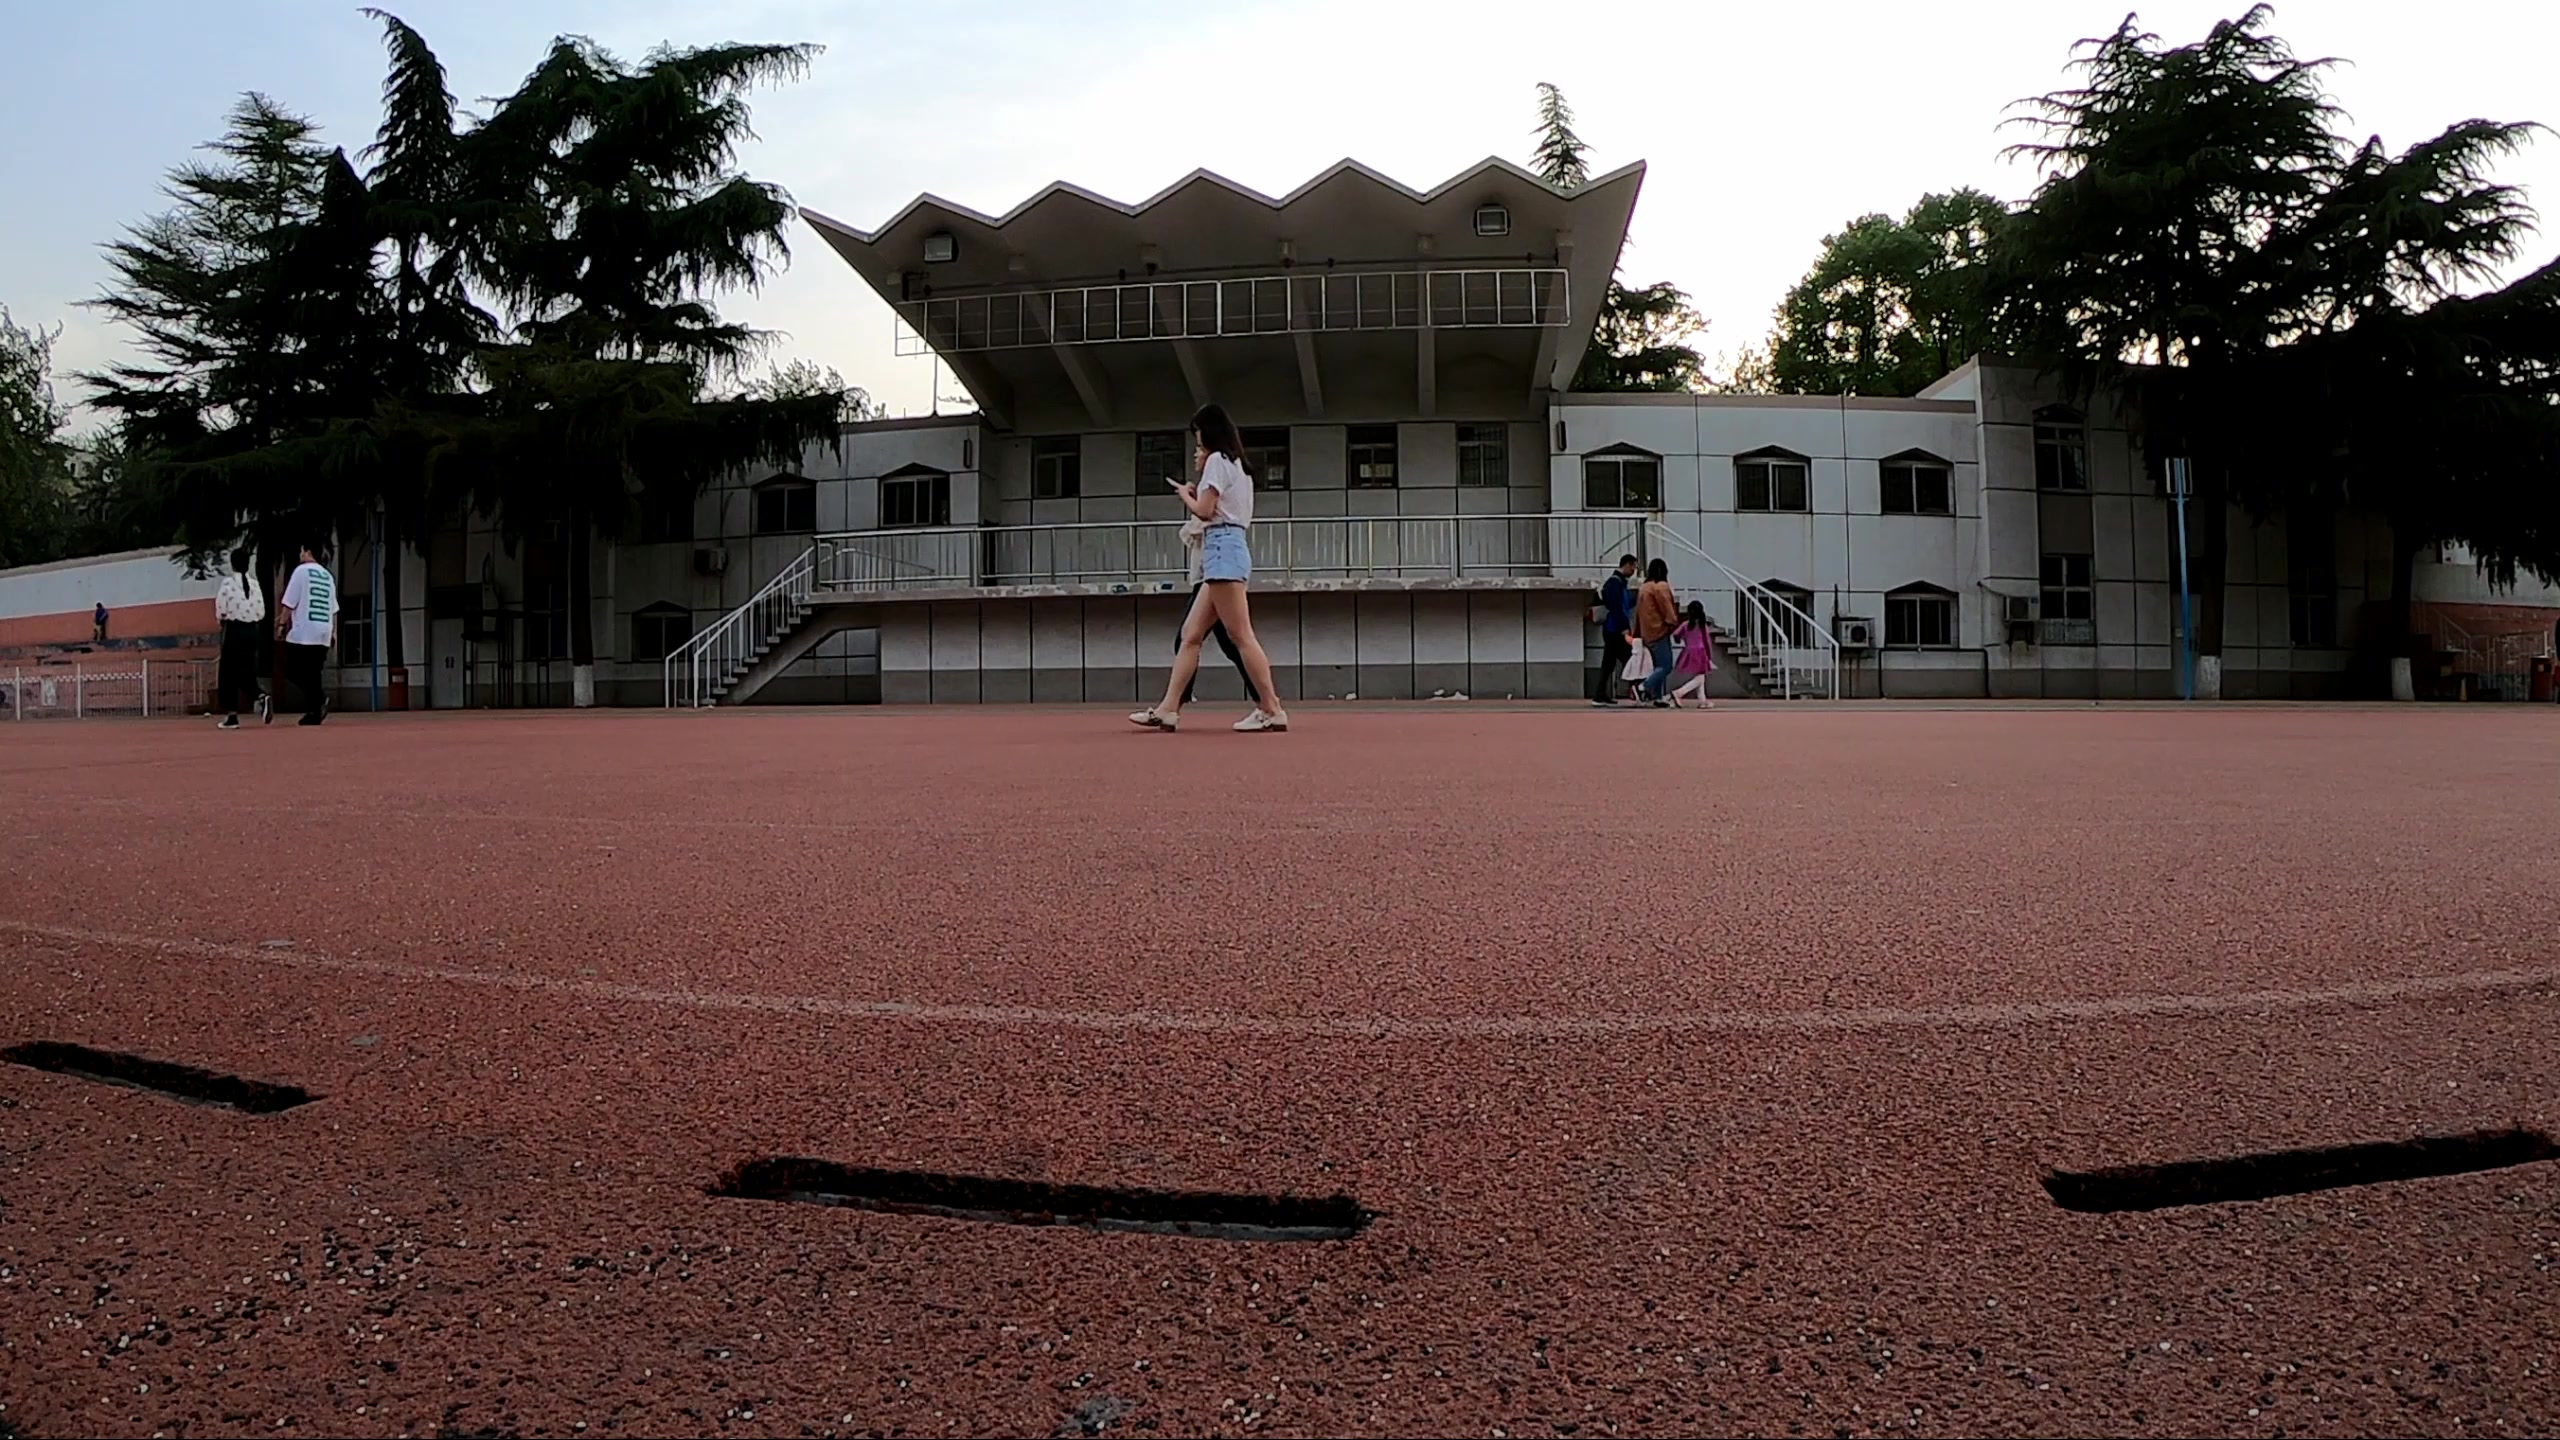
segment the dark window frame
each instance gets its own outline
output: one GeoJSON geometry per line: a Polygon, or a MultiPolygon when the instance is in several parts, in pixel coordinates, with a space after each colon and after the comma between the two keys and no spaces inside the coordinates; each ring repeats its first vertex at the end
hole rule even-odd
{"type": "Polygon", "coordinates": [[[1357,490],[1392,490],[1400,488],[1401,455],[1399,429],[1394,425],[1352,425],[1346,429],[1345,474],[1347,488],[1357,490]],[[1364,459],[1373,466],[1380,451],[1384,456],[1384,474],[1363,475],[1364,459]]]}
{"type": "Polygon", "coordinates": [[[1810,458],[1778,447],[1766,447],[1734,456],[1734,508],[1737,513],[1810,514],[1810,458]],[[1788,504],[1790,484],[1793,488],[1793,504],[1788,504]]]}
{"type": "Polygon", "coordinates": [[[817,529],[816,482],[804,476],[785,474],[772,477],[753,488],[751,503],[751,536],[762,537],[813,534],[817,529]]]}
{"type": "Polygon", "coordinates": [[[880,529],[939,528],[951,525],[951,478],[948,472],[925,466],[907,466],[879,478],[878,519],[880,529]],[[893,500],[893,489],[898,497],[921,497],[893,500]]]}
{"type": "Polygon", "coordinates": [[[639,544],[691,544],[696,540],[698,490],[687,486],[643,489],[637,498],[636,534],[639,544]]]}
{"type": "Polygon", "coordinates": [[[2339,649],[2336,559],[2337,534],[2335,513],[2324,511],[2297,511],[2286,515],[2286,576],[2289,644],[2296,649],[2339,649]],[[2313,563],[2303,562],[2307,552],[2313,563]]]}
{"type": "Polygon", "coordinates": [[[1081,436],[1035,438],[1031,458],[1032,498],[1037,501],[1081,499],[1081,436]]]}
{"type": "Polygon", "coordinates": [[[1507,488],[1509,484],[1509,428],[1503,423],[1460,422],[1456,427],[1457,484],[1463,488],[1507,488]]]}
{"type": "Polygon", "coordinates": [[[1914,450],[1887,457],[1879,462],[1879,511],[1885,515],[1949,517],[1953,515],[1953,463],[1928,452],[1914,450]],[[1936,504],[1930,504],[1929,487],[1937,487],[1936,504]]]}
{"type": "Polygon", "coordinates": [[[1583,455],[1584,509],[1596,511],[1659,511],[1662,507],[1662,456],[1631,446],[1612,446],[1583,455]],[[1643,498],[1649,488],[1650,500],[1643,498]]]}
{"type": "Polygon", "coordinates": [[[2085,494],[2090,492],[2089,433],[2085,416],[2067,407],[2046,407],[2035,414],[2032,435],[2036,490],[2045,493],[2085,494]]]}
{"type": "Polygon", "coordinates": [[[2095,620],[2095,589],[2093,555],[2085,552],[2043,552],[2039,562],[2039,620],[2041,633],[2046,644],[2089,645],[2097,643],[2095,620]]]}
{"type": "Polygon", "coordinates": [[[1257,492],[1288,491],[1292,458],[1292,441],[1289,426],[1242,428],[1240,435],[1257,492]]]}
{"type": "Polygon", "coordinates": [[[336,598],[337,610],[337,629],[336,664],[343,666],[370,667],[373,661],[371,639],[376,616],[371,592],[347,592],[342,589],[336,598]]]}
{"type": "Polygon", "coordinates": [[[1177,484],[1190,479],[1189,464],[1192,448],[1188,433],[1183,431],[1147,431],[1136,435],[1135,493],[1143,497],[1171,493],[1167,480],[1177,484]]]}
{"type": "MultiPolygon", "coordinates": [[[[1814,599],[1812,591],[1785,581],[1767,580],[1758,587],[1766,593],[1762,598],[1768,603],[1772,617],[1784,631],[1790,648],[1804,649],[1813,648],[1813,617],[1814,599]],[[1782,600],[1787,604],[1775,603],[1782,600]]],[[[1750,604],[1747,596],[1739,603],[1750,604]]]]}
{"type": "Polygon", "coordinates": [[[1906,585],[1887,592],[1884,597],[1885,617],[1884,648],[1891,650],[1950,650],[1956,648],[1960,621],[1959,601],[1956,593],[1924,582],[1906,585]],[[1928,632],[1937,627],[1929,623],[1930,617],[1942,617],[1943,638],[1931,639],[1928,632]]]}
{"type": "Polygon", "coordinates": [[[691,609],[662,600],[643,607],[631,615],[631,641],[630,658],[633,663],[662,662],[693,639],[694,618],[691,609]],[[682,633],[670,640],[668,627],[673,622],[681,622],[682,633]],[[643,638],[644,634],[656,643],[655,650],[643,638]]]}

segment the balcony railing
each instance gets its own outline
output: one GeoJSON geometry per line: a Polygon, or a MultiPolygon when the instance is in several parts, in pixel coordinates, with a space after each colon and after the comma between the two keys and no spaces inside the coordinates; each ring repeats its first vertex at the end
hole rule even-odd
{"type": "MultiPolygon", "coordinates": [[[[1258,521],[1252,531],[1255,582],[1266,585],[1318,580],[1598,576],[1641,539],[1643,518],[1600,514],[1367,517],[1275,517],[1258,521]]],[[[819,537],[816,583],[819,592],[905,591],[993,586],[1065,586],[1106,590],[1176,590],[1184,588],[1189,564],[1177,520],[885,530],[819,537]]]]}
{"type": "Polygon", "coordinates": [[[1028,290],[912,301],[899,304],[895,348],[900,355],[965,353],[1041,346],[1365,331],[1563,327],[1570,313],[1569,274],[1561,268],[1509,268],[1343,272],[1315,271],[1215,280],[1169,280],[1028,290]]]}

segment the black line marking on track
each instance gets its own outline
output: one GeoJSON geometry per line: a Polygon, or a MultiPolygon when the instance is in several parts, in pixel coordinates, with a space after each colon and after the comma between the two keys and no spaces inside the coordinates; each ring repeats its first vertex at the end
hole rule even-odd
{"type": "Polygon", "coordinates": [[[1180,1236],[1246,1242],[1319,1242],[1352,1238],[1376,1217],[1346,1194],[1319,1199],[1066,1185],[929,1172],[855,1168],[802,1157],[767,1157],[736,1165],[710,1190],[715,1197],[799,1203],[982,1222],[1180,1236]]]}
{"type": "Polygon", "coordinates": [[[2544,1132],[2518,1127],[2397,1141],[2267,1152],[2217,1159],[2045,1174],[2043,1186],[2060,1208],[2081,1213],[2132,1213],[2179,1207],[2262,1200],[2333,1189],[2480,1172],[2560,1159],[2560,1145],[2544,1132]]]}
{"type": "Polygon", "coordinates": [[[320,1098],[299,1087],[273,1084],[134,1055],[54,1042],[31,1042],[0,1050],[0,1061],[77,1079],[156,1093],[185,1103],[231,1109],[254,1115],[276,1114],[320,1098]]]}

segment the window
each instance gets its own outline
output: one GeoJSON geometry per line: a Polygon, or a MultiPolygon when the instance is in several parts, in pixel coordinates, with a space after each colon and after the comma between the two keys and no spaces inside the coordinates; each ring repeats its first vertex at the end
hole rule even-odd
{"type": "Polygon", "coordinates": [[[1392,489],[1398,486],[1398,439],[1396,427],[1391,425],[1353,426],[1348,431],[1348,486],[1354,489],[1392,489]]]}
{"type": "Polygon", "coordinates": [[[1189,479],[1190,443],[1185,431],[1144,432],[1137,437],[1136,468],[1137,495],[1152,496],[1167,492],[1168,482],[1179,483],[1189,479]]]}
{"type": "Polygon", "coordinates": [[[1660,508],[1660,458],[1625,446],[1588,455],[1584,458],[1585,508],[1592,510],[1656,510],[1660,508]]]}
{"type": "Polygon", "coordinates": [[[522,607],[522,659],[533,661],[554,661],[570,656],[567,549],[555,530],[526,542],[523,572],[522,607]]]}
{"type": "Polygon", "coordinates": [[[2045,644],[2094,644],[2094,591],[2091,579],[2091,557],[2086,554],[2045,554],[2041,561],[2040,623],[2045,644]]]}
{"type": "Polygon", "coordinates": [[[642,491],[637,500],[638,543],[688,543],[694,539],[695,493],[690,485],[672,485],[642,491]]]}
{"type": "Polygon", "coordinates": [[[2336,542],[2334,517],[2326,513],[2296,513],[2288,516],[2287,563],[2290,641],[2295,647],[2329,649],[2338,645],[2335,563],[2336,542]]]}
{"type": "Polygon", "coordinates": [[[880,524],[883,528],[904,527],[937,527],[950,525],[950,478],[947,473],[920,466],[908,466],[884,476],[880,482],[880,524]]]}
{"type": "Polygon", "coordinates": [[[373,631],[374,609],[371,594],[341,594],[339,598],[337,664],[351,666],[371,666],[373,659],[373,631]]]}
{"type": "Polygon", "coordinates": [[[816,529],[816,486],[811,480],[794,475],[775,476],[755,489],[753,504],[753,535],[764,536],[809,533],[816,529]]]}
{"type": "Polygon", "coordinates": [[[1507,427],[1500,424],[1459,424],[1457,428],[1457,483],[1463,487],[1505,487],[1509,484],[1507,427]]]}
{"type": "Polygon", "coordinates": [[[1809,648],[1814,646],[1811,592],[1780,581],[1770,581],[1758,587],[1754,594],[1760,605],[1752,608],[1751,629],[1757,632],[1772,623],[1778,628],[1777,642],[1793,648],[1809,648]],[[1764,619],[1758,612],[1763,606],[1767,612],[1764,619]]]}
{"type": "Polygon", "coordinates": [[[1737,457],[1735,463],[1736,485],[1736,507],[1737,511],[1802,513],[1809,510],[1808,462],[1804,457],[1782,450],[1769,449],[1737,457]]]}
{"type": "Polygon", "coordinates": [[[660,601],[643,608],[632,616],[632,636],[631,657],[634,662],[662,661],[682,648],[692,637],[692,616],[686,608],[660,601]]]}
{"type": "Polygon", "coordinates": [[[1044,438],[1035,441],[1032,465],[1032,492],[1034,500],[1074,499],[1080,496],[1081,443],[1077,436],[1044,438]]]}
{"type": "Polygon", "coordinates": [[[1887,458],[1880,465],[1882,513],[1892,515],[1922,515],[1943,516],[1952,514],[1951,466],[1936,457],[1916,451],[1887,458]]]}
{"type": "Polygon", "coordinates": [[[2089,488],[2087,464],[2087,440],[2084,419],[2076,412],[2063,407],[2048,407],[2037,412],[2034,430],[2034,451],[2037,489],[2044,491],[2086,492],[2089,488]]]}
{"type": "Polygon", "coordinates": [[[1885,646],[1894,649],[1951,649],[1955,644],[1957,600],[1954,594],[1926,584],[1912,584],[1888,593],[1885,598],[1885,646]]]}
{"type": "Polygon", "coordinates": [[[1241,437],[1257,491],[1284,491],[1288,489],[1291,457],[1290,432],[1285,426],[1242,430],[1241,437]]]}

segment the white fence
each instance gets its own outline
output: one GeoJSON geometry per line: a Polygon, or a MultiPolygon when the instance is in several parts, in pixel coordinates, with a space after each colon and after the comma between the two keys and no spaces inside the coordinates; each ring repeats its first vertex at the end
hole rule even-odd
{"type": "Polygon", "coordinates": [[[217,663],[210,659],[136,659],[13,668],[0,674],[0,715],[12,720],[174,716],[205,713],[212,705],[217,663]]]}
{"type": "MultiPolygon", "coordinates": [[[[1468,516],[1274,517],[1257,521],[1252,536],[1254,579],[1263,584],[1315,579],[1541,577],[1606,573],[1620,552],[1641,544],[1643,518],[1602,513],[1468,516]]],[[[1184,579],[1188,563],[1177,520],[883,530],[820,537],[815,550],[816,587],[821,590],[908,590],[1011,585],[1092,585],[1172,589],[1184,579]]]]}

